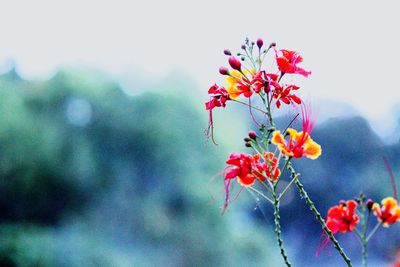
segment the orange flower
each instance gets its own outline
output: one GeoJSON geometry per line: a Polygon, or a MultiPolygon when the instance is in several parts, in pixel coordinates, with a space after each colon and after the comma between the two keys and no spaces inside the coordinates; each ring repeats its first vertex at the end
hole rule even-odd
{"type": "Polygon", "coordinates": [[[288,142],[284,139],[284,136],[278,131],[274,131],[271,141],[273,144],[277,145],[279,149],[283,154],[291,157],[298,158],[305,156],[311,159],[316,159],[321,155],[322,151],[321,146],[311,139],[310,135],[312,131],[314,125],[310,118],[310,111],[303,107],[302,112],[302,123],[303,131],[298,132],[294,129],[290,128],[287,129],[287,134],[288,132],[290,138],[288,142]]]}
{"type": "Polygon", "coordinates": [[[271,140],[272,143],[278,146],[279,150],[284,154],[291,157],[298,158],[305,156],[311,159],[317,159],[321,155],[322,151],[321,146],[311,139],[310,135],[304,131],[298,132],[294,129],[290,128],[287,131],[290,137],[289,141],[287,143],[280,131],[275,131],[271,140]]]}
{"type": "Polygon", "coordinates": [[[377,203],[374,203],[372,207],[375,216],[377,216],[378,220],[381,221],[383,226],[386,227],[398,221],[400,221],[400,206],[398,206],[397,200],[392,197],[388,197],[384,199],[381,201],[382,207],[377,203]]]}

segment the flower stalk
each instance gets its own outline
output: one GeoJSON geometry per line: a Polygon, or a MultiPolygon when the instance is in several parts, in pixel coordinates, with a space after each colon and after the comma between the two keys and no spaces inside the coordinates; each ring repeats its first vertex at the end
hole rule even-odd
{"type": "MultiPolygon", "coordinates": [[[[335,237],[332,232],[327,226],[325,221],[315,206],[313,202],[304,188],[303,184],[301,183],[299,179],[295,179],[295,183],[299,191],[302,198],[304,198],[306,203],[314,214],[316,218],[321,225],[324,231],[332,242],[335,248],[339,253],[342,257],[343,259],[346,263],[348,267],[352,267],[352,264],[350,259],[346,254],[335,237]]],[[[293,175],[297,175],[294,169],[291,164],[288,167],[292,174],[293,175]]]]}

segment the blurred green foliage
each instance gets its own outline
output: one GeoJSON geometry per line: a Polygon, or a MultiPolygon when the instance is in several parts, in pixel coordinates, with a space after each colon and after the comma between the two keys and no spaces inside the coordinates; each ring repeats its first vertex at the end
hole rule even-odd
{"type": "Polygon", "coordinates": [[[221,180],[208,184],[212,176],[220,171],[224,161],[212,146],[206,142],[203,132],[207,124],[206,117],[196,107],[200,102],[177,83],[167,84],[164,93],[148,93],[133,97],[127,96],[118,85],[104,78],[102,74],[70,71],[61,71],[48,81],[43,82],[22,80],[13,72],[0,76],[0,83],[0,266],[234,266],[275,264],[277,259],[272,233],[262,228],[263,223],[255,224],[246,213],[231,212],[223,217],[219,216],[219,204],[209,205],[212,196],[221,197],[221,180]]]}

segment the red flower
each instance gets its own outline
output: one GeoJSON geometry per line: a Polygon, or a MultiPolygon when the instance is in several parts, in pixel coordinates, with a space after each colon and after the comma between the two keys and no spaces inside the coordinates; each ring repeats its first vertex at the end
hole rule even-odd
{"type": "Polygon", "coordinates": [[[219,86],[215,84],[209,88],[208,93],[211,97],[210,101],[209,101],[205,103],[206,109],[207,110],[209,110],[209,122],[208,127],[206,133],[207,136],[212,138],[212,139],[215,145],[216,143],[213,134],[213,123],[212,110],[216,107],[225,107],[226,105],[226,101],[230,100],[230,97],[227,91],[224,87],[219,87],[219,86]]]}
{"type": "Polygon", "coordinates": [[[231,153],[229,159],[225,162],[229,165],[225,170],[224,176],[225,192],[225,198],[224,211],[225,211],[230,201],[229,196],[230,191],[229,190],[230,184],[232,179],[237,178],[238,183],[245,187],[253,185],[256,180],[263,182],[265,181],[267,177],[272,180],[276,181],[280,175],[280,171],[278,165],[278,159],[270,152],[263,155],[265,162],[260,162],[260,155],[251,155],[247,154],[231,153]]]}
{"type": "MultiPolygon", "coordinates": [[[[271,151],[267,153],[266,152],[263,156],[266,161],[266,162],[263,163],[263,168],[267,177],[268,177],[274,181],[276,181],[280,175],[280,170],[278,167],[278,160],[271,151]]],[[[265,181],[265,177],[264,176],[264,180],[261,181],[265,181]]]]}
{"type": "Polygon", "coordinates": [[[265,71],[261,71],[257,73],[256,73],[251,82],[251,83],[253,90],[257,93],[261,93],[259,92],[264,91],[268,93],[271,91],[271,85],[275,85],[277,84],[278,76],[277,74],[267,73],[265,71]]]}
{"type": "Polygon", "coordinates": [[[358,205],[356,201],[352,200],[345,201],[347,202],[342,201],[339,205],[331,207],[328,211],[326,223],[327,227],[331,230],[334,235],[339,232],[342,233],[350,232],[354,230],[359,221],[359,216],[355,214],[355,210],[358,205]]]}
{"type": "Polygon", "coordinates": [[[294,74],[299,74],[303,76],[308,77],[311,73],[311,71],[307,71],[302,68],[296,66],[303,61],[303,58],[296,52],[283,49],[282,50],[278,50],[280,51],[275,50],[276,55],[276,59],[279,70],[283,73],[294,74]]]}
{"type": "Polygon", "coordinates": [[[276,105],[279,109],[281,105],[281,101],[286,104],[292,104],[296,103],[297,104],[301,104],[302,102],[300,98],[294,94],[292,94],[292,91],[300,89],[299,88],[299,87],[295,85],[280,85],[276,82],[272,84],[275,88],[273,92],[272,97],[276,99],[276,105]]]}
{"type": "Polygon", "coordinates": [[[226,163],[233,166],[228,167],[225,173],[225,179],[232,179],[238,176],[238,181],[241,185],[246,186],[251,186],[257,178],[261,178],[262,174],[263,168],[259,160],[260,159],[259,155],[252,155],[244,154],[232,153],[226,163]]]}
{"type": "Polygon", "coordinates": [[[226,101],[230,99],[229,95],[227,91],[224,87],[219,87],[219,86],[215,84],[209,88],[208,93],[210,96],[211,94],[211,98],[209,102],[205,103],[206,107],[206,110],[211,110],[216,107],[225,107],[226,105],[226,101]]]}

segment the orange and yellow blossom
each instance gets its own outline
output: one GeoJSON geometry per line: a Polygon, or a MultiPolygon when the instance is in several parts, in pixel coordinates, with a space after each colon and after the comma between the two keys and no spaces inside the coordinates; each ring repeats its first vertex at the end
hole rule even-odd
{"type": "Polygon", "coordinates": [[[312,140],[308,132],[306,131],[297,132],[295,129],[290,128],[286,130],[290,137],[288,142],[285,140],[283,135],[278,131],[274,131],[271,141],[272,143],[278,146],[279,150],[285,155],[290,157],[299,158],[305,156],[311,159],[317,159],[321,155],[322,151],[321,146],[312,140]]]}
{"type": "Polygon", "coordinates": [[[226,79],[227,86],[226,88],[231,99],[235,99],[237,98],[242,94],[246,97],[250,97],[253,93],[250,87],[251,87],[251,79],[254,75],[255,73],[254,69],[249,69],[251,70],[243,70],[242,72],[235,70],[233,70],[229,71],[229,75],[226,79]]]}
{"type": "Polygon", "coordinates": [[[392,197],[387,197],[381,201],[382,207],[377,203],[374,203],[372,207],[375,216],[377,216],[378,220],[381,221],[383,226],[386,227],[398,221],[400,221],[400,206],[398,206],[397,200],[392,197]]]}

